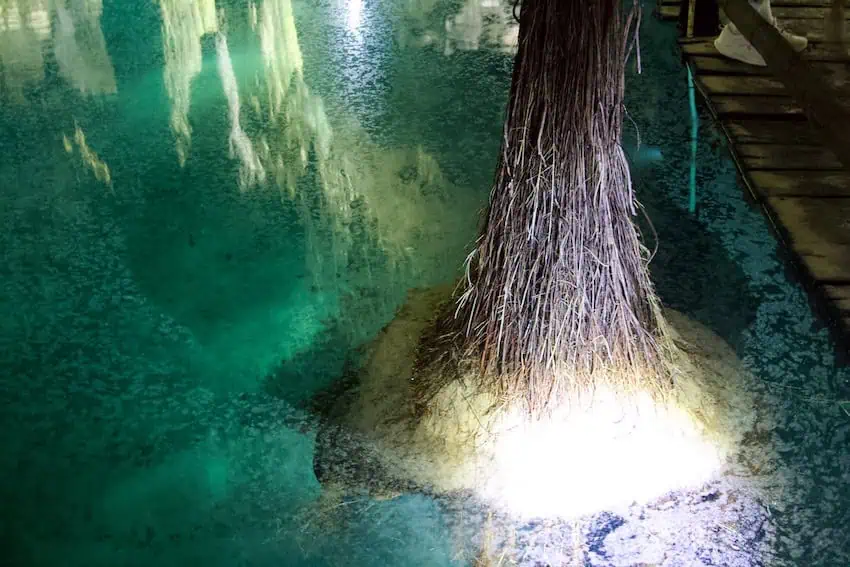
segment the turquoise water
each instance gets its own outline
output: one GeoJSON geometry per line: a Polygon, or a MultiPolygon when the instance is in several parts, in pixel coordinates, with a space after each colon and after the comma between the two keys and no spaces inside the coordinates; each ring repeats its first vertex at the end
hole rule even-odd
{"type": "MultiPolygon", "coordinates": [[[[309,513],[321,490],[312,469],[314,432],[299,404],[340,377],[346,364],[389,321],[409,288],[452,281],[465,255],[492,179],[512,61],[509,48],[459,33],[458,13],[490,17],[458,2],[259,1],[253,26],[251,4],[237,0],[219,2],[224,24],[204,15],[205,2],[106,2],[100,15],[95,2],[74,2],[46,13],[51,29],[42,34],[36,1],[30,28],[0,30],[2,161],[0,340],[1,470],[0,547],[9,566],[222,565],[463,565],[471,560],[457,548],[473,544],[449,506],[418,495],[387,502],[356,501],[338,512],[330,526],[309,513]],[[273,103],[274,71],[288,77],[280,109],[273,103]],[[183,107],[191,133],[177,134],[169,118],[183,107]],[[228,110],[234,87],[239,99],[239,129],[228,110]],[[162,45],[181,46],[180,57],[168,57],[162,45]],[[277,56],[264,58],[263,46],[278,45],[277,56]],[[283,176],[275,180],[276,157],[281,155],[283,176]],[[213,32],[226,31],[226,53],[213,32]],[[186,147],[184,166],[178,160],[178,140],[186,147]],[[266,182],[252,184],[259,163],[266,182]],[[302,74],[286,75],[300,58],[302,74]],[[236,83],[224,79],[229,64],[236,83]]],[[[638,193],[657,229],[659,250],[651,268],[662,299],[719,332],[759,378],[760,398],[778,423],[779,466],[792,480],[780,499],[739,510],[739,534],[731,536],[716,524],[717,510],[700,508],[704,523],[690,529],[634,520],[601,516],[588,524],[586,565],[849,565],[850,419],[835,402],[850,398],[850,372],[835,366],[826,331],[817,325],[800,288],[789,277],[761,213],[747,205],[719,137],[703,115],[698,160],[699,214],[688,214],[689,121],[686,78],[675,51],[674,30],[648,17],[648,1],[641,38],[643,73],[629,75],[628,107],[644,146],[637,152],[634,131],[626,132],[638,193]]],[[[491,37],[502,38],[504,26],[490,25],[491,37]]],[[[683,497],[677,511],[697,505],[683,497]]]]}

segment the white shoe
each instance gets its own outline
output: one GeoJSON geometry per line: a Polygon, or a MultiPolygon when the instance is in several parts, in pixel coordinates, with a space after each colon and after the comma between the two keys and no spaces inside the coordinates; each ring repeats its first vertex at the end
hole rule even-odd
{"type": "MultiPolygon", "coordinates": [[[[716,49],[724,56],[755,66],[766,66],[764,59],[735,26],[726,24],[714,43],[716,49]]],[[[783,28],[774,18],[771,22],[796,53],[806,49],[808,45],[807,37],[796,35],[783,28]]]]}
{"type": "Polygon", "coordinates": [[[728,24],[723,27],[721,32],[714,42],[715,47],[717,51],[726,57],[752,65],[762,67],[766,66],[764,59],[752,45],[739,31],[734,25],[728,24]]]}

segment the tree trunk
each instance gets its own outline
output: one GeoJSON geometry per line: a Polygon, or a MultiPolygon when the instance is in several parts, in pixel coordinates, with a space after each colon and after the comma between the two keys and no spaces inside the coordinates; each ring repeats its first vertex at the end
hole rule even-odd
{"type": "Polygon", "coordinates": [[[482,232],[468,263],[468,277],[453,319],[463,359],[476,361],[482,388],[513,400],[523,398],[533,413],[593,384],[595,377],[605,375],[631,387],[646,376],[651,376],[650,391],[658,387],[661,366],[660,315],[647,267],[647,256],[632,218],[638,211],[621,142],[624,113],[625,66],[639,23],[639,7],[626,16],[621,0],[525,0],[520,10],[519,47],[515,62],[500,159],[482,232]]]}

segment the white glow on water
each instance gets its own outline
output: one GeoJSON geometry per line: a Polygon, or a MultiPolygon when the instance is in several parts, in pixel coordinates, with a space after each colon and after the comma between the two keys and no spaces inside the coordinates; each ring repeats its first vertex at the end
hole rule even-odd
{"type": "Polygon", "coordinates": [[[722,452],[701,435],[698,427],[687,413],[676,408],[659,407],[646,395],[627,405],[610,393],[596,393],[589,408],[557,413],[549,419],[532,423],[519,413],[509,415],[495,438],[495,467],[482,489],[485,499],[522,518],[551,517],[568,518],[650,501],[673,490],[699,486],[711,479],[723,462],[722,452]]]}
{"type": "Polygon", "coordinates": [[[346,7],[346,22],[348,31],[355,34],[358,34],[362,21],[363,0],[348,0],[346,7]]]}

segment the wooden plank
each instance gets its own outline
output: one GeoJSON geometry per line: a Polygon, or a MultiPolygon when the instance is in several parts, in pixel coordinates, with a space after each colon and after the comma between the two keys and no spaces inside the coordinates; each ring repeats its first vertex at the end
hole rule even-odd
{"type": "Polygon", "coordinates": [[[828,283],[834,282],[843,283],[850,282],[850,198],[838,199],[817,199],[776,197],[767,201],[781,226],[786,230],[791,246],[813,278],[819,282],[828,283]]]}
{"type": "Polygon", "coordinates": [[[850,197],[850,174],[832,171],[821,171],[775,170],[771,171],[764,170],[748,172],[747,176],[753,189],[763,198],[784,197],[831,197],[850,197]]]}
{"type": "Polygon", "coordinates": [[[815,41],[815,37],[809,34],[823,34],[825,27],[825,17],[815,18],[804,18],[786,17],[781,20],[782,27],[802,34],[806,34],[812,41],[815,41]]]}
{"type": "Polygon", "coordinates": [[[708,42],[713,42],[716,37],[706,37],[702,36],[692,37],[688,37],[683,35],[677,38],[677,42],[680,46],[694,44],[702,44],[708,42]]]}
{"type": "Polygon", "coordinates": [[[779,81],[770,77],[754,76],[737,76],[709,75],[701,76],[697,75],[697,79],[705,88],[705,92],[711,96],[718,95],[766,95],[773,96],[786,94],[783,84],[779,81]]]}
{"type": "MultiPolygon", "coordinates": [[[[833,61],[850,62],[850,57],[847,53],[839,51],[827,44],[821,43],[810,44],[803,54],[803,59],[809,61],[833,61]]],[[[679,43],[684,54],[688,56],[702,56],[723,57],[715,48],[713,44],[714,38],[692,38],[688,40],[680,39],[679,43]]],[[[808,39],[814,41],[812,37],[808,39]]]]}
{"type": "Polygon", "coordinates": [[[723,57],[700,55],[689,57],[689,61],[699,76],[710,75],[740,75],[769,76],[769,71],[764,67],[759,67],[750,65],[737,61],[723,57]]]}
{"type": "Polygon", "coordinates": [[[663,20],[671,20],[678,19],[681,8],[681,0],[657,0],[656,5],[655,12],[657,16],[663,20]]]}
{"type": "MultiPolygon", "coordinates": [[[[705,57],[695,57],[690,60],[701,67],[697,66],[697,77],[705,86],[708,94],[780,95],[788,94],[781,81],[772,78],[766,68],[755,67],[724,59],[705,57]],[[721,69],[728,68],[731,72],[712,74],[703,70],[707,68],[721,69]],[[760,71],[748,71],[747,68],[755,69],[760,71]]],[[[830,62],[816,62],[810,64],[810,67],[837,88],[850,88],[850,65],[842,63],[830,62]]]]}
{"type": "Polygon", "coordinates": [[[662,6],[658,11],[659,16],[663,20],[678,20],[680,13],[680,6],[662,6]]]}
{"type": "Polygon", "coordinates": [[[807,121],[767,120],[725,120],[723,125],[733,142],[740,144],[774,144],[797,145],[821,145],[816,139],[814,130],[807,121]]]}
{"type": "Polygon", "coordinates": [[[770,96],[722,95],[713,95],[710,102],[720,118],[743,118],[752,119],[757,118],[786,119],[794,119],[805,120],[805,115],[802,109],[790,97],[770,96]]]}
{"type": "Polygon", "coordinates": [[[824,286],[824,289],[828,297],[836,301],[850,301],[850,285],[843,285],[841,286],[824,286]]]}
{"type": "Polygon", "coordinates": [[[821,6],[826,7],[831,5],[832,0],[773,0],[771,3],[772,8],[779,7],[790,7],[813,6],[821,6]]]}
{"type": "MultiPolygon", "coordinates": [[[[689,61],[699,76],[711,75],[734,76],[742,75],[746,76],[771,77],[770,71],[766,68],[750,65],[723,57],[698,55],[689,57],[689,61]]],[[[850,84],[850,64],[836,61],[815,61],[810,63],[813,68],[822,73],[838,86],[850,84]]]]}
{"type": "Polygon", "coordinates": [[[737,144],[734,151],[742,163],[749,170],[827,170],[840,171],[844,168],[835,155],[825,148],[816,146],[804,146],[769,144],[737,144]]]}
{"type": "Polygon", "coordinates": [[[759,31],[752,40],[765,49],[773,49],[770,69],[746,65],[723,57],[713,47],[713,38],[683,38],[678,42],[695,78],[699,91],[707,101],[729,137],[741,173],[777,227],[816,289],[828,284],[828,291],[817,293],[818,299],[835,308],[824,311],[835,324],[836,338],[846,348],[850,343],[850,174],[843,169],[848,160],[843,152],[841,160],[823,145],[821,137],[828,136],[807,121],[807,114],[790,95],[799,96],[812,116],[827,115],[826,124],[838,127],[838,133],[850,128],[843,118],[850,103],[850,91],[850,57],[836,46],[822,43],[826,8],[831,0],[815,5],[816,0],[773,0],[773,7],[787,28],[804,33],[810,40],[810,47],[802,57],[809,65],[784,65],[777,53],[798,62],[778,35],[773,32],[751,11],[747,15],[745,1],[735,0],[737,7],[724,2],[727,8],[737,10],[735,18],[759,31]],[[831,99],[809,97],[810,93],[831,93],[831,99]]]}
{"type": "Polygon", "coordinates": [[[843,63],[825,62],[821,61],[809,63],[811,67],[820,73],[834,86],[843,89],[850,88],[850,63],[843,63]]]}
{"type": "MultiPolygon", "coordinates": [[[[771,8],[773,15],[782,22],[786,19],[819,19],[824,20],[829,10],[829,4],[817,6],[795,6],[779,5],[773,1],[771,8]]],[[[850,19],[850,14],[844,17],[850,19]]]]}
{"type": "Polygon", "coordinates": [[[825,295],[830,299],[832,303],[836,305],[840,311],[845,312],[850,316],[850,285],[827,285],[822,287],[825,295]]]}
{"type": "Polygon", "coordinates": [[[795,33],[806,36],[810,42],[818,43],[822,43],[826,42],[826,36],[825,32],[826,24],[825,18],[803,18],[785,17],[781,19],[781,26],[795,33]]]}

